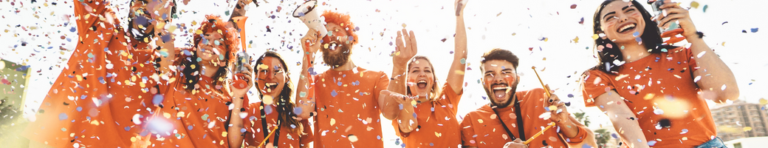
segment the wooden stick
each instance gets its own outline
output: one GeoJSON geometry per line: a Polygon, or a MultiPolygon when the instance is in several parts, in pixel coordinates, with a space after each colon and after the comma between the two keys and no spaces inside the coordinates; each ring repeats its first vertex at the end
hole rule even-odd
{"type": "Polygon", "coordinates": [[[259,145],[258,147],[262,147],[263,144],[265,144],[266,140],[273,135],[280,125],[276,126],[274,127],[276,128],[273,128],[268,136],[263,139],[265,140],[262,140],[262,141],[259,145]]]}
{"type": "MultiPolygon", "coordinates": [[[[537,138],[539,136],[547,130],[554,126],[555,124],[556,123],[552,122],[546,128],[539,132],[534,135],[523,143],[524,144],[526,145],[533,141],[533,139],[537,138]]],[[[538,74],[535,68],[536,67],[532,67],[532,68],[536,75],[542,86],[545,90],[548,97],[551,97],[550,91],[549,90],[545,85],[538,74]]]]}
{"type": "Polygon", "coordinates": [[[533,139],[537,138],[539,136],[549,129],[553,127],[555,124],[554,122],[550,122],[552,123],[546,127],[541,131],[532,136],[530,139],[527,140],[522,144],[526,145],[533,141],[533,139]]]}
{"type": "Polygon", "coordinates": [[[550,91],[545,85],[538,74],[535,68],[536,67],[532,67],[532,68],[541,84],[543,88],[543,90],[544,88],[548,97],[551,97],[550,91]]]}

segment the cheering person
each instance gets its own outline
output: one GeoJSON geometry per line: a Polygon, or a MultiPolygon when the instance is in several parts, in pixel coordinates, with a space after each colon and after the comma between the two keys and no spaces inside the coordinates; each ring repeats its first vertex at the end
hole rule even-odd
{"type": "MultiPolygon", "coordinates": [[[[263,140],[266,147],[309,147],[309,142],[313,142],[311,138],[313,135],[308,120],[298,120],[297,115],[293,112],[295,105],[292,101],[293,89],[291,85],[288,69],[280,55],[271,51],[267,51],[257,59],[255,64],[256,74],[255,86],[260,94],[260,102],[254,103],[243,109],[239,109],[243,105],[243,100],[234,100],[235,108],[232,112],[232,124],[236,127],[244,127],[242,128],[230,128],[230,137],[239,137],[243,129],[245,130],[245,142],[246,146],[259,146],[263,140]],[[243,123],[242,119],[248,120],[243,123]]],[[[232,140],[231,146],[238,147],[242,138],[232,140]]]]}
{"type": "Polygon", "coordinates": [[[702,33],[698,33],[687,10],[674,3],[667,1],[659,7],[666,12],[655,19],[636,1],[609,0],[602,3],[594,15],[594,32],[597,37],[595,42],[600,64],[584,73],[581,83],[586,106],[597,106],[609,116],[615,128],[626,144],[631,147],[723,147],[723,143],[717,136],[715,124],[705,99],[710,99],[716,102],[723,102],[737,99],[739,91],[733,74],[723,61],[704,42],[702,33]],[[690,44],[690,48],[670,46],[662,43],[659,27],[667,28],[674,22],[678,22],[682,30],[682,35],[690,44]]]}
{"type": "Polygon", "coordinates": [[[397,118],[391,121],[406,147],[451,147],[455,148],[461,145],[460,129],[456,114],[463,89],[465,62],[467,54],[467,43],[466,30],[464,24],[463,12],[464,4],[460,0],[456,0],[456,35],[454,59],[450,68],[446,81],[441,90],[437,83],[437,78],[432,64],[426,56],[414,56],[417,51],[415,35],[412,31],[408,34],[404,28],[402,32],[398,31],[397,42],[397,50],[393,59],[394,66],[393,71],[394,79],[390,83],[388,90],[382,90],[381,97],[399,104],[401,109],[394,112],[397,118]],[[402,36],[405,36],[405,42],[407,46],[403,46],[402,36]]]}

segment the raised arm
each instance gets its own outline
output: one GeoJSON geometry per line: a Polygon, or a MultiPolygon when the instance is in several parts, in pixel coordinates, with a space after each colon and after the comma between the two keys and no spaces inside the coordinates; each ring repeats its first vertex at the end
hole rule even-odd
{"type": "Polygon", "coordinates": [[[706,93],[704,94],[713,94],[715,95],[704,97],[719,103],[723,103],[728,100],[736,100],[739,96],[739,89],[734,75],[727,65],[721,60],[699,35],[690,17],[688,10],[681,7],[676,3],[666,0],[666,4],[661,7],[661,9],[665,9],[669,15],[661,19],[661,25],[669,26],[669,22],[678,21],[681,27],[684,31],[682,34],[691,45],[690,48],[692,59],[695,59],[696,63],[700,69],[693,71],[695,81],[698,79],[697,83],[700,89],[706,93]]]}
{"type": "Polygon", "coordinates": [[[398,117],[398,116],[401,111],[399,104],[397,98],[402,99],[399,95],[406,95],[406,89],[407,63],[417,54],[417,48],[415,34],[410,30],[410,35],[406,29],[397,32],[396,43],[396,49],[393,55],[393,64],[392,77],[387,88],[387,91],[381,91],[382,95],[379,96],[379,106],[384,117],[388,119],[393,120],[398,117]]]}
{"type": "Polygon", "coordinates": [[[603,111],[610,119],[615,129],[619,134],[624,141],[629,142],[627,146],[634,148],[648,148],[647,141],[637,120],[637,118],[630,108],[624,103],[617,103],[619,102],[624,102],[615,90],[612,90],[596,97],[595,102],[599,109],[603,111]]]}
{"type": "Polygon", "coordinates": [[[296,98],[295,102],[302,110],[303,112],[297,113],[299,118],[306,119],[311,117],[310,113],[315,111],[315,101],[313,79],[312,75],[310,74],[310,70],[314,64],[315,54],[320,48],[320,44],[318,31],[316,31],[313,29],[309,28],[309,30],[305,36],[300,40],[304,54],[302,54],[302,69],[299,80],[297,84],[296,98]]]}
{"type": "Polygon", "coordinates": [[[455,46],[454,59],[451,66],[446,80],[456,94],[460,94],[463,88],[462,85],[464,81],[464,73],[466,68],[467,46],[467,40],[466,29],[464,25],[463,10],[466,5],[466,2],[461,3],[468,0],[456,0],[456,7],[457,11],[456,16],[456,23],[455,46]]]}
{"type": "Polygon", "coordinates": [[[176,54],[176,50],[174,42],[175,41],[174,37],[173,32],[177,27],[169,22],[171,22],[171,8],[173,4],[173,1],[165,1],[164,3],[153,6],[148,6],[153,19],[155,27],[154,28],[157,34],[153,39],[155,45],[158,50],[156,50],[157,54],[160,59],[160,72],[163,74],[169,74],[172,72],[171,67],[175,58],[176,54]]]}

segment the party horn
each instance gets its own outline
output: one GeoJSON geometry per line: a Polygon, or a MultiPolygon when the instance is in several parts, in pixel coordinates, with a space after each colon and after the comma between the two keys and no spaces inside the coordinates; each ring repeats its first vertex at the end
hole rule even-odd
{"type": "Polygon", "coordinates": [[[263,145],[264,143],[265,145],[266,140],[273,136],[273,135],[280,125],[278,124],[279,125],[274,127],[276,128],[273,128],[268,136],[263,139],[265,140],[262,140],[262,143],[261,141],[258,147],[262,147],[263,145]]]}
{"type": "MultiPolygon", "coordinates": [[[[552,123],[546,127],[546,128],[539,132],[534,135],[523,143],[524,144],[526,145],[533,141],[533,139],[537,138],[539,136],[546,131],[554,126],[555,124],[554,122],[550,122],[552,123]]],[[[532,68],[536,75],[542,86],[545,90],[548,97],[551,97],[550,91],[549,90],[544,84],[536,70],[535,67],[532,67],[532,68]]]]}

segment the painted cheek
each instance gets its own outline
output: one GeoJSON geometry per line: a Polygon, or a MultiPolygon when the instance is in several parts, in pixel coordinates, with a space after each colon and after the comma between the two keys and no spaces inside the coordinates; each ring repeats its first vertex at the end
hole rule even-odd
{"type": "Polygon", "coordinates": [[[505,78],[504,78],[507,82],[510,86],[511,85],[515,82],[516,78],[515,76],[507,75],[509,76],[505,76],[505,78]]]}

